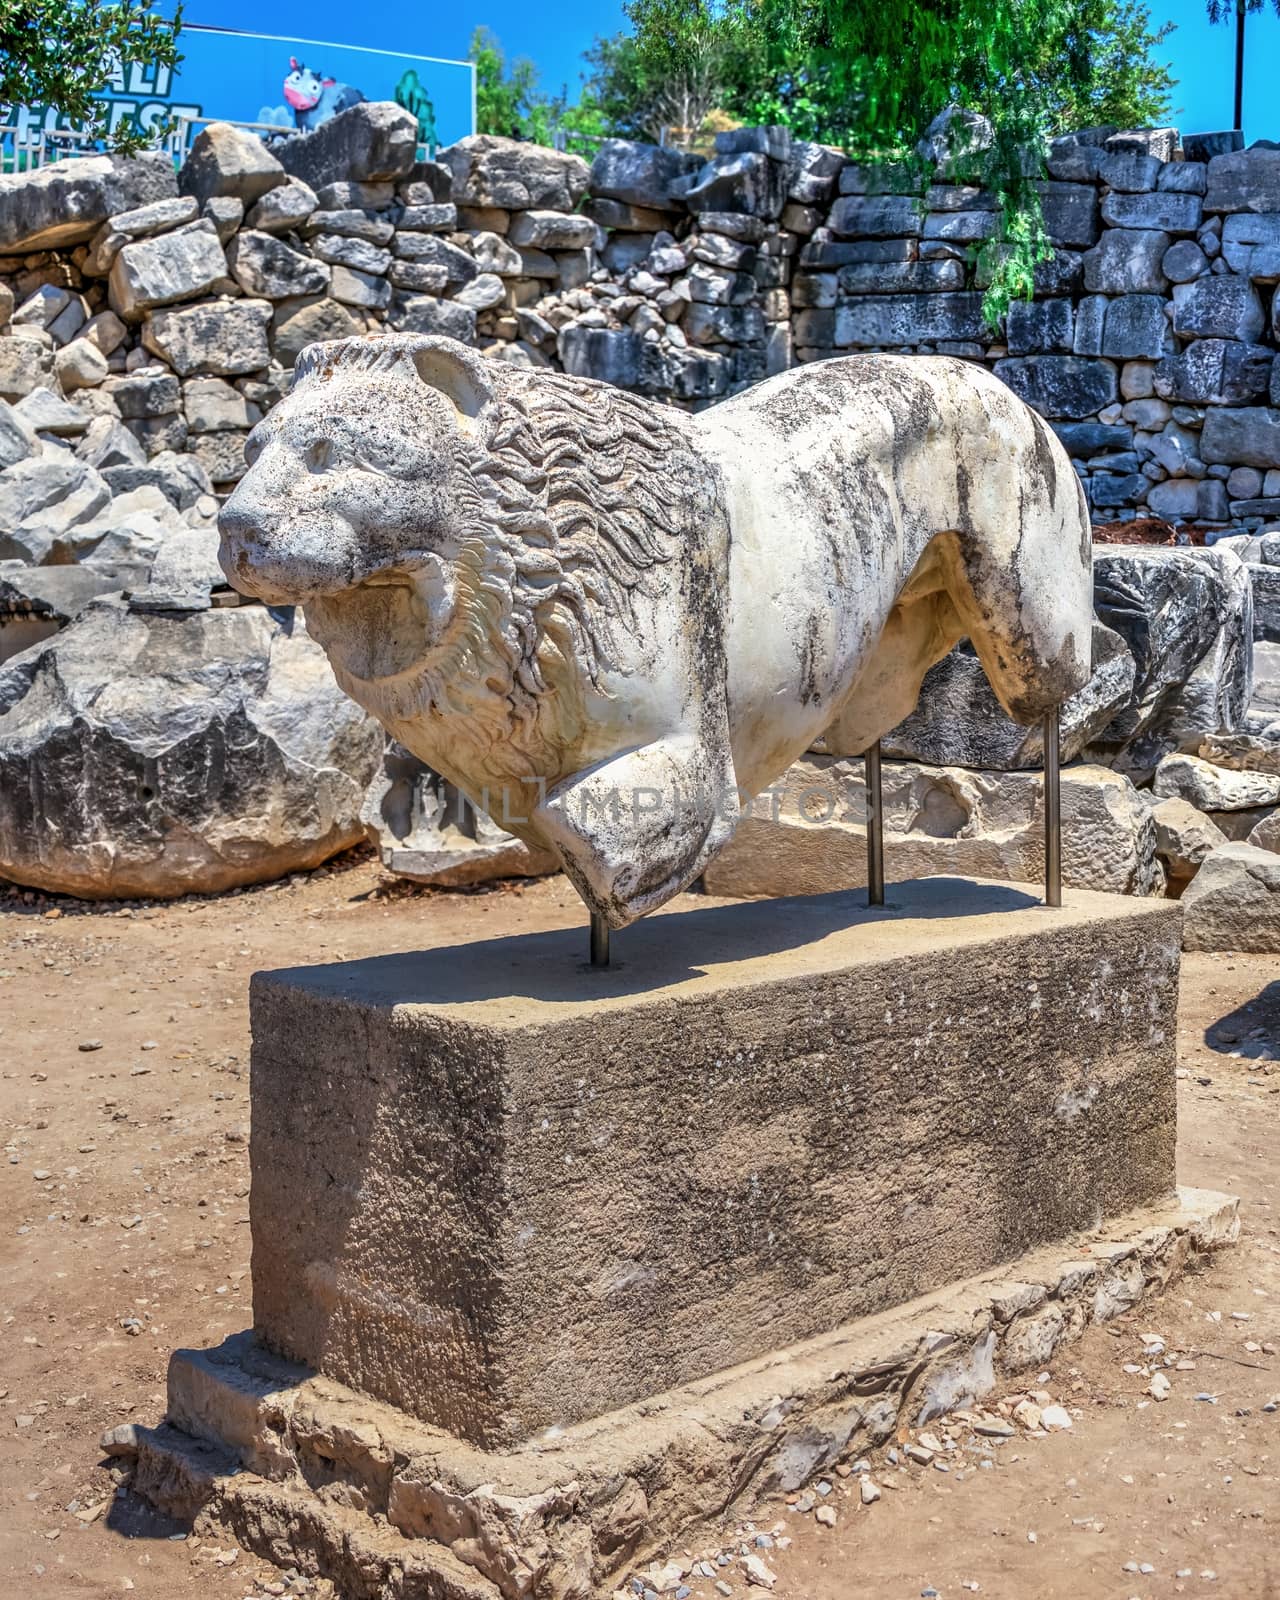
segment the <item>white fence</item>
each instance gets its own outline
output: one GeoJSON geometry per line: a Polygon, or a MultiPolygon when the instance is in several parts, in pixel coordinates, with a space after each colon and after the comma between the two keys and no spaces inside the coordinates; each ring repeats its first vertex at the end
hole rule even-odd
{"type": "MultiPolygon", "coordinates": [[[[109,141],[64,130],[50,130],[30,125],[0,124],[0,170],[7,173],[33,171],[60,160],[107,152],[110,147],[109,141]]],[[[183,164],[195,137],[203,126],[228,119],[204,118],[179,118],[167,133],[153,141],[149,148],[169,153],[177,168],[183,164]]],[[[231,122],[232,126],[254,133],[269,145],[296,137],[296,131],[273,124],[254,122],[231,122]]],[[[418,151],[418,160],[432,159],[435,148],[420,144],[418,151]]]]}

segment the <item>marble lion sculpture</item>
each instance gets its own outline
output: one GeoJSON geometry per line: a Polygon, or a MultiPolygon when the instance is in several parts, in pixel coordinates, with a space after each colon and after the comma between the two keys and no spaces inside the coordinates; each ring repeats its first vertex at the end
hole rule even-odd
{"type": "Polygon", "coordinates": [[[222,566],[235,588],[271,603],[300,603],[342,686],[401,742],[527,843],[550,848],[594,914],[621,928],[686,887],[732,834],[743,802],[765,788],[819,739],[835,755],[857,756],[913,709],[925,670],[967,635],[1002,705],[1019,723],[1037,722],[1089,679],[1092,617],[1089,518],[1078,478],[1052,430],[993,375],[960,359],[857,355],[789,370],[695,417],[587,379],[490,363],[454,340],[389,334],[313,345],[300,358],[291,392],[248,438],[248,469],[220,516],[222,566]]]}

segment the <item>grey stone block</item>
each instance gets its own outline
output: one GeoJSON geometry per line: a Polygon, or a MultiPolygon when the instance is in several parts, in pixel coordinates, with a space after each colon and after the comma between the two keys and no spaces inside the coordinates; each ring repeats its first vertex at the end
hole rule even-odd
{"type": "Polygon", "coordinates": [[[1162,165],[1159,159],[1145,152],[1134,150],[1106,152],[1101,162],[1099,173],[1102,182],[1114,190],[1124,193],[1141,193],[1156,189],[1162,165]]]}
{"type": "Polygon", "coordinates": [[[1252,466],[1264,470],[1280,467],[1280,411],[1267,407],[1214,408],[1207,413],[1201,437],[1201,455],[1204,462],[1252,466]]]}
{"type": "Polygon", "coordinates": [[[1264,345],[1212,338],[1195,339],[1181,351],[1162,360],[1156,370],[1154,378],[1155,391],[1162,399],[1197,405],[1241,404],[1267,396],[1272,375],[1275,351],[1264,345]]]}
{"type": "Polygon", "coordinates": [[[1162,192],[1204,196],[1207,186],[1207,166],[1203,161],[1185,160],[1165,163],[1160,170],[1157,187],[1162,192]]]}
{"type": "Polygon", "coordinates": [[[1119,297],[1108,304],[1105,320],[1102,355],[1119,358],[1158,359],[1174,347],[1164,298],[1157,295],[1136,294],[1119,297]]]}
{"type": "Polygon", "coordinates": [[[941,880],[896,886],[890,922],[841,895],[673,913],[628,929],[626,963],[583,984],[579,930],[522,936],[493,944],[256,975],[252,989],[252,1215],[255,1331],[265,1346],[475,1442],[505,1444],[603,1413],[906,1300],[1170,1192],[1174,1181],[1176,1000],[1180,917],[1175,905],[1079,892],[1047,922],[1034,891],[941,880]],[[1142,988],[1142,1004],[1119,1008],[1081,1004],[1120,972],[1142,988]],[[803,1240],[779,1285],[777,1239],[803,1240]],[[680,1183],[637,1181],[655,1172],[687,1175],[680,1183]],[[878,1195],[896,1219],[883,1227],[878,1195]],[[948,1018],[925,1034],[922,1017],[948,1018]]]}
{"type": "Polygon", "coordinates": [[[1088,296],[1081,300],[1076,309],[1073,351],[1078,356],[1100,356],[1102,352],[1106,312],[1111,302],[1107,296],[1088,296]]]}
{"type": "Polygon", "coordinates": [[[869,294],[934,293],[964,289],[965,273],[963,264],[953,260],[853,264],[840,269],[838,276],[839,289],[844,293],[854,295],[869,294]]]}
{"type": "Polygon", "coordinates": [[[875,237],[920,237],[923,227],[923,217],[920,202],[911,195],[876,195],[872,196],[845,196],[838,199],[831,209],[829,225],[834,233],[858,238],[875,237]]]}
{"type": "Polygon", "coordinates": [[[988,330],[983,316],[981,293],[961,292],[858,298],[836,308],[836,344],[842,347],[872,347],[909,345],[947,340],[982,339],[988,330]]]}
{"type": "Polygon", "coordinates": [[[1071,457],[1079,459],[1087,459],[1099,454],[1126,449],[1132,442],[1132,428],[1121,424],[1105,424],[1089,421],[1085,422],[1055,422],[1051,425],[1071,457]]]}
{"type": "Polygon", "coordinates": [[[1098,245],[1086,254],[1084,260],[1084,283],[1088,291],[1113,294],[1136,293],[1164,293],[1168,285],[1162,269],[1163,257],[1172,241],[1169,234],[1161,230],[1133,230],[1114,228],[1104,232],[1098,245]]]}
{"type": "MultiPolygon", "coordinates": [[[[1147,491],[1151,486],[1148,479],[1140,473],[1121,474],[1095,471],[1088,479],[1088,490],[1091,503],[1098,508],[1111,508],[1132,506],[1140,503],[1147,498],[1147,491]]],[[[1168,485],[1156,485],[1157,490],[1168,485]]]]}
{"type": "Polygon", "coordinates": [[[1266,327],[1266,318],[1258,292],[1248,279],[1229,275],[1201,277],[1174,304],[1174,331],[1184,337],[1219,338],[1249,342],[1256,340],[1266,327]]]}
{"type": "Polygon", "coordinates": [[[1212,212],[1250,211],[1260,213],[1280,213],[1280,150],[1257,147],[1214,156],[1209,160],[1205,210],[1212,212]]]}
{"type": "Polygon", "coordinates": [[[671,148],[621,139],[608,139],[603,142],[591,165],[589,187],[592,197],[607,197],[635,206],[654,208],[669,208],[674,204],[670,187],[673,182],[696,171],[700,163],[699,158],[671,148]]]}
{"type": "Polygon", "coordinates": [[[1019,396],[1046,417],[1076,419],[1092,416],[1118,399],[1117,371],[1110,361],[1083,358],[1072,355],[1042,355],[998,360],[993,369],[1019,396]]]}
{"type": "Polygon", "coordinates": [[[901,262],[915,259],[917,247],[915,239],[903,239],[828,241],[812,240],[803,247],[799,257],[801,266],[828,269],[847,265],[871,262],[901,262]]]}
{"type": "Polygon", "coordinates": [[[1201,200],[1197,195],[1177,192],[1158,192],[1145,194],[1129,194],[1113,193],[1105,197],[1102,203],[1102,218],[1109,226],[1124,228],[1162,230],[1171,233],[1194,233],[1200,225],[1202,210],[1201,200]]]}
{"type": "Polygon", "coordinates": [[[1071,301],[1063,298],[1028,302],[1016,301],[1010,306],[1007,318],[1007,346],[1011,356],[1051,352],[1071,352],[1073,345],[1074,319],[1071,301]]]}
{"type": "Polygon", "coordinates": [[[1188,162],[1207,162],[1214,156],[1231,153],[1243,149],[1243,131],[1237,129],[1197,134],[1184,134],[1182,139],[1184,155],[1188,162]]]}
{"type": "Polygon", "coordinates": [[[1098,205],[1097,192],[1093,185],[1048,181],[1037,186],[1041,197],[1045,228],[1051,243],[1060,246],[1086,248],[1095,244],[1099,236],[1098,205]]]}

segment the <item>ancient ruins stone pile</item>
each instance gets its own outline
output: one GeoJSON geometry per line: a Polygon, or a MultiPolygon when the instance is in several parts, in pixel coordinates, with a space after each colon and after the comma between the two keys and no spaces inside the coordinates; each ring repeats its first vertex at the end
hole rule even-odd
{"type": "MultiPolygon", "coordinates": [[[[1208,855],[1227,846],[1275,851],[1273,813],[1149,787],[1167,757],[1207,758],[1205,742],[1232,731],[1262,742],[1248,761],[1269,762],[1280,724],[1280,531],[1280,377],[1273,382],[1280,255],[1280,152],[1227,135],[1179,139],[1175,130],[1087,129],[1052,146],[1043,198],[1055,256],[1040,269],[1035,303],[1015,306],[1000,331],[985,327],[975,249],[994,226],[994,199],[952,176],[950,120],[933,129],[934,180],[921,195],[886,191],[838,152],[765,128],[722,134],[710,159],[623,141],[606,142],[591,164],[574,155],[480,135],[418,162],[410,118],[394,105],[358,105],[315,133],[267,146],[226,124],[205,130],[179,174],[164,157],[91,157],[0,180],[0,659],[43,639],[43,675],[54,669],[56,629],[102,628],[101,598],[120,594],[135,627],[169,627],[198,668],[213,638],[239,626],[207,613],[235,600],[212,565],[217,504],[242,473],[247,432],[285,393],[299,350],[316,339],[392,329],[444,333],[479,346],[491,359],[597,377],[684,406],[702,406],[796,362],[871,349],[958,355],[986,363],[1050,419],[1081,474],[1099,523],[1157,514],[1220,538],[1211,550],[1100,545],[1095,552],[1095,678],[1064,712],[1065,757],[1111,770],[1068,882],[1180,892],[1208,855]],[[92,600],[98,620],[75,620],[92,600]]],[[[1036,820],[1014,790],[1040,763],[1039,736],[1006,720],[964,646],[932,670],[919,708],[885,744],[901,790],[936,797],[899,813],[903,838],[968,870],[1001,850],[1033,877],[1036,820]],[[981,822],[996,802],[964,803],[973,782],[1004,788],[1023,821],[997,848],[981,822]]],[[[419,792],[402,768],[363,799],[366,823],[405,870],[467,878],[512,863],[511,849],[423,773],[419,792]]],[[[15,774],[48,755],[30,729],[30,674],[6,675],[0,754],[15,774]]],[[[108,763],[86,775],[86,817],[123,815],[138,793],[93,791],[121,781],[108,763]]],[[[38,866],[29,846],[7,845],[0,870],[21,881],[94,892],[38,866]]],[[[223,869],[193,880],[159,853],[147,893],[215,886],[223,869]]],[[[196,824],[185,789],[166,787],[157,813],[174,838],[196,824]]],[[[254,872],[270,877],[296,857],[264,837],[254,872]]],[[[51,838],[68,826],[64,804],[40,790],[51,838]]],[[[363,750],[340,769],[359,788],[374,772],[363,750]]],[[[280,762],[280,783],[314,784],[311,767],[280,762]]],[[[0,828],[5,839],[32,837],[15,813],[0,828]]],[[[281,790],[278,815],[302,814],[281,790]]],[[[63,738],[49,712],[42,737],[63,738]]]]}

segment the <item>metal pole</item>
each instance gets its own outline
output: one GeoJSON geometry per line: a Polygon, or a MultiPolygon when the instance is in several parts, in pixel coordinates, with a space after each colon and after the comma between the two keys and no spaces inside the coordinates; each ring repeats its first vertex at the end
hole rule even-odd
{"type": "Polygon", "coordinates": [[[610,931],[607,921],[600,915],[593,912],[590,919],[590,963],[592,967],[601,968],[608,967],[610,963],[610,931]]]}
{"type": "Polygon", "coordinates": [[[878,741],[866,749],[864,756],[866,799],[868,865],[868,904],[881,907],[884,903],[884,853],[880,743],[878,741]]]}
{"type": "Polygon", "coordinates": [[[1243,126],[1243,116],[1242,112],[1245,45],[1246,11],[1245,0],[1237,0],[1236,9],[1235,97],[1234,104],[1234,128],[1240,130],[1243,126]]]}
{"type": "Polygon", "coordinates": [[[1044,762],[1045,862],[1045,904],[1050,907],[1060,907],[1062,902],[1060,764],[1059,713],[1057,707],[1045,718],[1043,732],[1044,762]]]}

